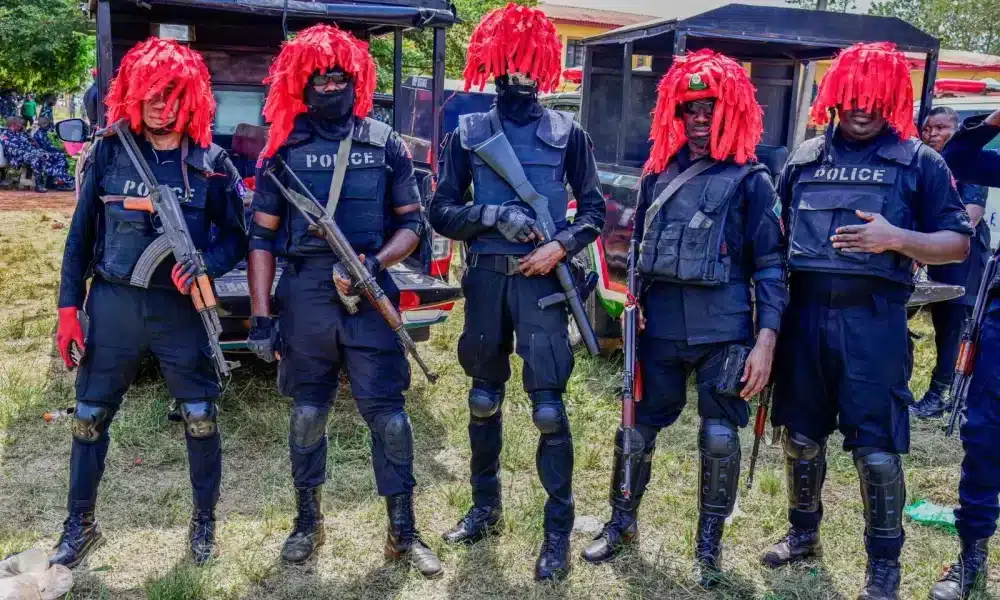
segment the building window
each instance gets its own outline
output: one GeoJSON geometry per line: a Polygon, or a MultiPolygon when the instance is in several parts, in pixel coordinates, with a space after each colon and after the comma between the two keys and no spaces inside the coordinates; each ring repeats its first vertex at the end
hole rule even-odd
{"type": "Polygon", "coordinates": [[[567,39],[566,48],[566,59],[565,64],[566,68],[581,67],[583,66],[584,58],[584,48],[580,39],[567,39]]]}

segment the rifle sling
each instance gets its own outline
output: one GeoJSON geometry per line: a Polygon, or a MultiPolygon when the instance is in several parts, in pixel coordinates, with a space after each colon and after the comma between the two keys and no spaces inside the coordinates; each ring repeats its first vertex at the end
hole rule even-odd
{"type": "MultiPolygon", "coordinates": [[[[503,173],[498,173],[501,177],[515,193],[521,201],[531,207],[529,199],[538,196],[537,192],[527,178],[524,178],[523,183],[517,187],[515,187],[509,183],[503,173]]],[[[491,132],[502,136],[506,139],[499,116],[496,108],[492,108],[489,112],[492,127],[491,132]]],[[[484,160],[485,164],[490,168],[496,172],[498,170],[488,161],[484,160]]]]}
{"type": "Polygon", "coordinates": [[[325,208],[325,212],[330,218],[334,217],[345,178],[352,144],[352,136],[349,136],[340,141],[336,157],[336,161],[329,191],[327,204],[325,208]]]}
{"type": "Polygon", "coordinates": [[[662,207],[679,189],[682,186],[691,179],[716,164],[715,161],[709,158],[702,158],[672,179],[664,190],[647,209],[645,216],[643,233],[648,230],[654,218],[662,207]]]}

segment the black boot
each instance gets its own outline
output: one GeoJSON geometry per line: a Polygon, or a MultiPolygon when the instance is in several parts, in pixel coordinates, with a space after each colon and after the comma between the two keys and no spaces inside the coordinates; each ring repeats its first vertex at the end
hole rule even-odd
{"type": "Polygon", "coordinates": [[[310,559],[314,553],[325,541],[324,519],[321,506],[322,486],[296,490],[298,514],[294,522],[294,529],[284,544],[282,551],[282,559],[286,562],[293,564],[301,564],[310,559]]]}
{"type": "Polygon", "coordinates": [[[946,412],[950,412],[952,406],[949,387],[938,382],[932,381],[929,388],[921,400],[909,408],[911,414],[915,417],[921,419],[932,419],[942,417],[946,412]]]}
{"type": "Polygon", "coordinates": [[[715,587],[721,579],[721,571],[722,539],[725,523],[725,518],[713,515],[702,515],[699,519],[695,547],[696,574],[702,587],[709,588],[715,587]]]}
{"type": "Polygon", "coordinates": [[[98,547],[103,541],[101,530],[93,511],[79,513],[71,513],[64,522],[63,532],[56,546],[55,555],[50,559],[51,564],[58,564],[72,569],[81,563],[91,551],[98,547]]]}
{"type": "Polygon", "coordinates": [[[901,567],[898,559],[878,558],[869,558],[866,570],[865,584],[858,596],[858,600],[899,600],[898,589],[900,582],[901,567]]]}
{"type": "Polygon", "coordinates": [[[762,558],[762,563],[771,568],[776,568],[810,558],[822,556],[823,550],[818,529],[805,529],[791,526],[784,537],[768,548],[762,558]]]}
{"type": "Polygon", "coordinates": [[[582,558],[592,564],[600,564],[615,557],[630,544],[638,540],[637,512],[651,474],[651,461],[655,446],[654,434],[650,431],[641,432],[633,428],[630,443],[630,453],[627,463],[623,446],[624,432],[620,427],[616,436],[614,469],[611,483],[610,500],[612,507],[612,516],[600,533],[583,551],[582,558]],[[629,468],[630,478],[629,485],[625,483],[625,466],[629,468]]]}
{"type": "Polygon", "coordinates": [[[569,535],[563,534],[546,532],[535,567],[535,582],[552,581],[557,581],[565,578],[568,573],[569,567],[568,560],[570,540],[569,535]]]}
{"type": "Polygon", "coordinates": [[[988,577],[988,538],[969,541],[962,541],[962,550],[957,559],[945,574],[933,587],[930,593],[931,600],[964,600],[968,599],[972,591],[985,583],[988,577]]]}
{"type": "Polygon", "coordinates": [[[384,549],[385,557],[392,560],[405,560],[426,578],[435,578],[443,574],[443,568],[437,556],[420,538],[416,528],[411,494],[404,493],[386,497],[386,505],[389,522],[387,536],[384,549]]]}
{"type": "Polygon", "coordinates": [[[43,193],[47,192],[46,181],[46,176],[40,172],[36,172],[34,179],[35,186],[34,191],[38,193],[43,193]]]}
{"type": "Polygon", "coordinates": [[[494,506],[473,506],[456,526],[442,535],[443,540],[449,543],[474,543],[488,536],[501,534],[502,520],[502,506],[498,504],[494,506]]]}
{"type": "Polygon", "coordinates": [[[207,510],[195,510],[189,525],[189,546],[195,563],[200,566],[215,558],[217,554],[217,547],[215,543],[215,516],[213,511],[207,510]]]}

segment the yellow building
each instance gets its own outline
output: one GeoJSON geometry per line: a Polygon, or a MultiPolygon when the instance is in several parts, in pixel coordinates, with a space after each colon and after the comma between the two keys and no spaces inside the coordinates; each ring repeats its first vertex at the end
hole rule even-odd
{"type": "Polygon", "coordinates": [[[583,48],[580,42],[584,38],[627,25],[631,25],[655,19],[656,17],[646,15],[545,3],[540,3],[537,7],[545,13],[554,24],[564,48],[563,69],[583,66],[583,48]]]}

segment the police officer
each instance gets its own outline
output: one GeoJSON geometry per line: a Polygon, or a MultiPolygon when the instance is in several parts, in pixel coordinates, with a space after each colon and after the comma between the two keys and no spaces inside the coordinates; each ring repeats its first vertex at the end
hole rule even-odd
{"type": "MultiPolygon", "coordinates": [[[[380,286],[398,304],[399,292],[386,269],[407,257],[417,247],[424,223],[411,158],[400,137],[386,125],[366,117],[372,107],[376,68],[365,44],[348,33],[327,25],[314,25],[284,45],[271,68],[270,89],[264,113],[271,126],[263,161],[258,167],[251,234],[250,279],[253,316],[250,337],[251,348],[267,362],[280,352],[279,389],[293,398],[289,442],[298,509],[295,526],[281,553],[288,563],[305,563],[325,540],[320,494],[326,478],[327,441],[326,425],[331,403],[336,396],[341,368],[346,368],[358,409],[371,430],[373,463],[378,493],[386,498],[389,523],[385,555],[410,562],[425,577],[436,577],[444,571],[436,555],[419,537],[413,511],[413,441],[403,394],[410,384],[410,371],[402,346],[375,308],[362,299],[355,315],[347,311],[357,294],[346,271],[326,242],[310,229],[304,216],[283,198],[266,174],[279,154],[324,205],[335,201],[335,220],[380,286]],[[272,323],[270,301],[276,253],[289,258],[276,294],[281,303],[278,324],[272,323]],[[343,184],[338,197],[330,197],[337,153],[347,139],[352,143],[343,184]],[[276,344],[280,324],[281,346],[276,344]]],[[[282,174],[285,185],[297,190],[288,176],[282,174]]]]}
{"type": "MultiPolygon", "coordinates": [[[[168,260],[155,271],[148,289],[128,285],[139,257],[157,236],[147,212],[125,209],[122,202],[101,202],[106,195],[140,197],[149,193],[117,137],[105,137],[97,142],[84,169],[84,179],[65,248],[59,298],[57,344],[63,360],[72,369],[72,344],[84,351],[76,383],[77,404],[73,418],[69,511],[53,562],[74,567],[102,540],[94,510],[108,446],[110,426],[147,350],[158,358],[168,389],[178,403],[184,419],[194,505],[189,534],[190,547],[197,563],[204,563],[214,556],[215,517],[222,467],[216,400],[222,391],[212,360],[202,351],[208,342],[202,322],[187,295],[195,265],[168,260]],[[85,298],[89,325],[85,341],[78,314],[85,298]],[[94,277],[87,295],[85,281],[94,277]]],[[[127,51],[109,91],[108,122],[125,119],[158,182],[176,188],[192,239],[201,250],[210,276],[226,274],[245,254],[247,242],[241,199],[227,188],[228,178],[212,176],[228,172],[225,151],[211,143],[211,125],[215,108],[207,69],[200,54],[171,40],[151,38],[127,51]]]]}
{"type": "Polygon", "coordinates": [[[964,260],[973,230],[941,156],[914,138],[912,90],[907,59],[892,43],[857,44],[839,55],[824,78],[810,116],[821,126],[830,122],[830,110],[839,118],[823,136],[808,141],[797,148],[777,181],[788,229],[790,300],[779,345],[773,421],[784,428],[790,530],[762,556],[766,565],[776,567],[821,554],[819,527],[823,512],[821,492],[826,470],[825,449],[828,436],[838,427],[844,436],[844,450],[851,451],[860,478],[866,528],[867,570],[859,600],[898,599],[905,491],[901,457],[909,448],[908,348],[905,304],[912,291],[912,263],[939,264],[964,260]]]}
{"type": "MultiPolygon", "coordinates": [[[[959,507],[955,513],[961,549],[957,559],[948,571],[931,589],[932,600],[956,600],[969,598],[972,590],[985,584],[987,578],[988,542],[995,532],[1000,511],[1000,482],[997,475],[1000,471],[1000,356],[1000,299],[996,295],[996,280],[990,283],[990,298],[978,345],[974,375],[970,384],[961,436],[965,452],[959,486],[959,507]]],[[[968,118],[944,148],[943,156],[955,174],[963,183],[995,187],[1000,187],[1000,151],[982,149],[1000,133],[1000,110],[989,115],[968,118]]]]}
{"type": "Polygon", "coordinates": [[[44,191],[48,187],[52,187],[58,191],[71,191],[75,189],[75,179],[68,171],[68,160],[65,150],[53,144],[49,136],[52,130],[52,118],[43,114],[38,120],[38,126],[31,139],[39,151],[36,163],[36,181],[40,191],[44,191]]]}
{"type": "MultiPolygon", "coordinates": [[[[957,187],[976,233],[971,241],[969,258],[964,263],[928,266],[928,274],[934,281],[964,286],[966,294],[953,300],[931,304],[930,311],[935,332],[936,360],[929,388],[921,400],[910,408],[911,414],[921,419],[936,418],[951,410],[952,401],[949,395],[964,323],[969,317],[976,298],[985,265],[989,257],[990,241],[989,225],[981,219],[985,212],[987,188],[958,180],[957,187]]],[[[931,109],[920,132],[922,140],[940,153],[960,126],[959,116],[951,107],[942,106],[931,109]]]]}
{"type": "Polygon", "coordinates": [[[511,4],[488,14],[472,33],[465,71],[466,89],[496,78],[497,105],[488,113],[462,115],[458,129],[445,142],[439,170],[440,179],[430,210],[430,223],[440,234],[469,244],[468,269],[463,281],[466,322],[458,347],[459,361],[473,382],[468,397],[470,412],[471,478],[473,506],[455,528],[443,534],[446,542],[473,542],[498,529],[502,513],[499,474],[502,437],[502,401],[510,374],[509,355],[514,349],[524,360],[523,385],[533,405],[532,418],[541,435],[535,460],[539,477],[548,495],[544,513],[544,539],[536,566],[536,581],[564,577],[568,567],[569,537],[575,517],[572,490],[573,446],[562,396],[574,364],[567,332],[567,316],[564,304],[539,308],[538,299],[562,291],[551,269],[592,243],[604,224],[605,208],[590,140],[569,114],[546,110],[538,102],[538,93],[551,91],[558,84],[561,46],[553,25],[540,10],[511,4]],[[534,213],[471,149],[497,132],[496,122],[504,132],[533,187],[549,200],[549,208],[558,232],[554,239],[544,240],[534,224],[534,213]],[[573,225],[566,223],[567,181],[578,202],[573,225]],[[474,185],[474,203],[466,206],[465,192],[474,185]],[[491,61],[498,56],[508,57],[507,64],[499,65],[491,61]]]}
{"type": "Polygon", "coordinates": [[[784,245],[774,188],[765,166],[751,162],[763,130],[762,113],[746,70],[734,60],[706,49],[676,58],[661,82],[650,138],[655,142],[640,188],[633,238],[639,245],[638,270],[644,284],[639,301],[645,319],[640,318],[639,358],[642,369],[644,396],[636,408],[636,428],[644,441],[636,453],[624,456],[621,429],[616,438],[611,492],[612,518],[582,555],[591,564],[609,560],[638,535],[637,510],[650,477],[651,461],[659,431],[677,420],[686,402],[686,381],[692,370],[697,373],[700,434],[699,518],[694,553],[704,587],[718,583],[723,527],[736,502],[741,456],[738,428],[748,424],[748,400],[768,383],[781,315],[788,300],[784,280],[784,245]],[[733,345],[754,346],[739,379],[745,382],[739,395],[717,389],[727,353],[733,345]],[[753,341],[751,288],[754,292],[761,334],[753,341]],[[710,139],[715,122],[724,122],[729,139],[710,139]],[[625,460],[633,462],[628,490],[622,476],[625,460]]]}

